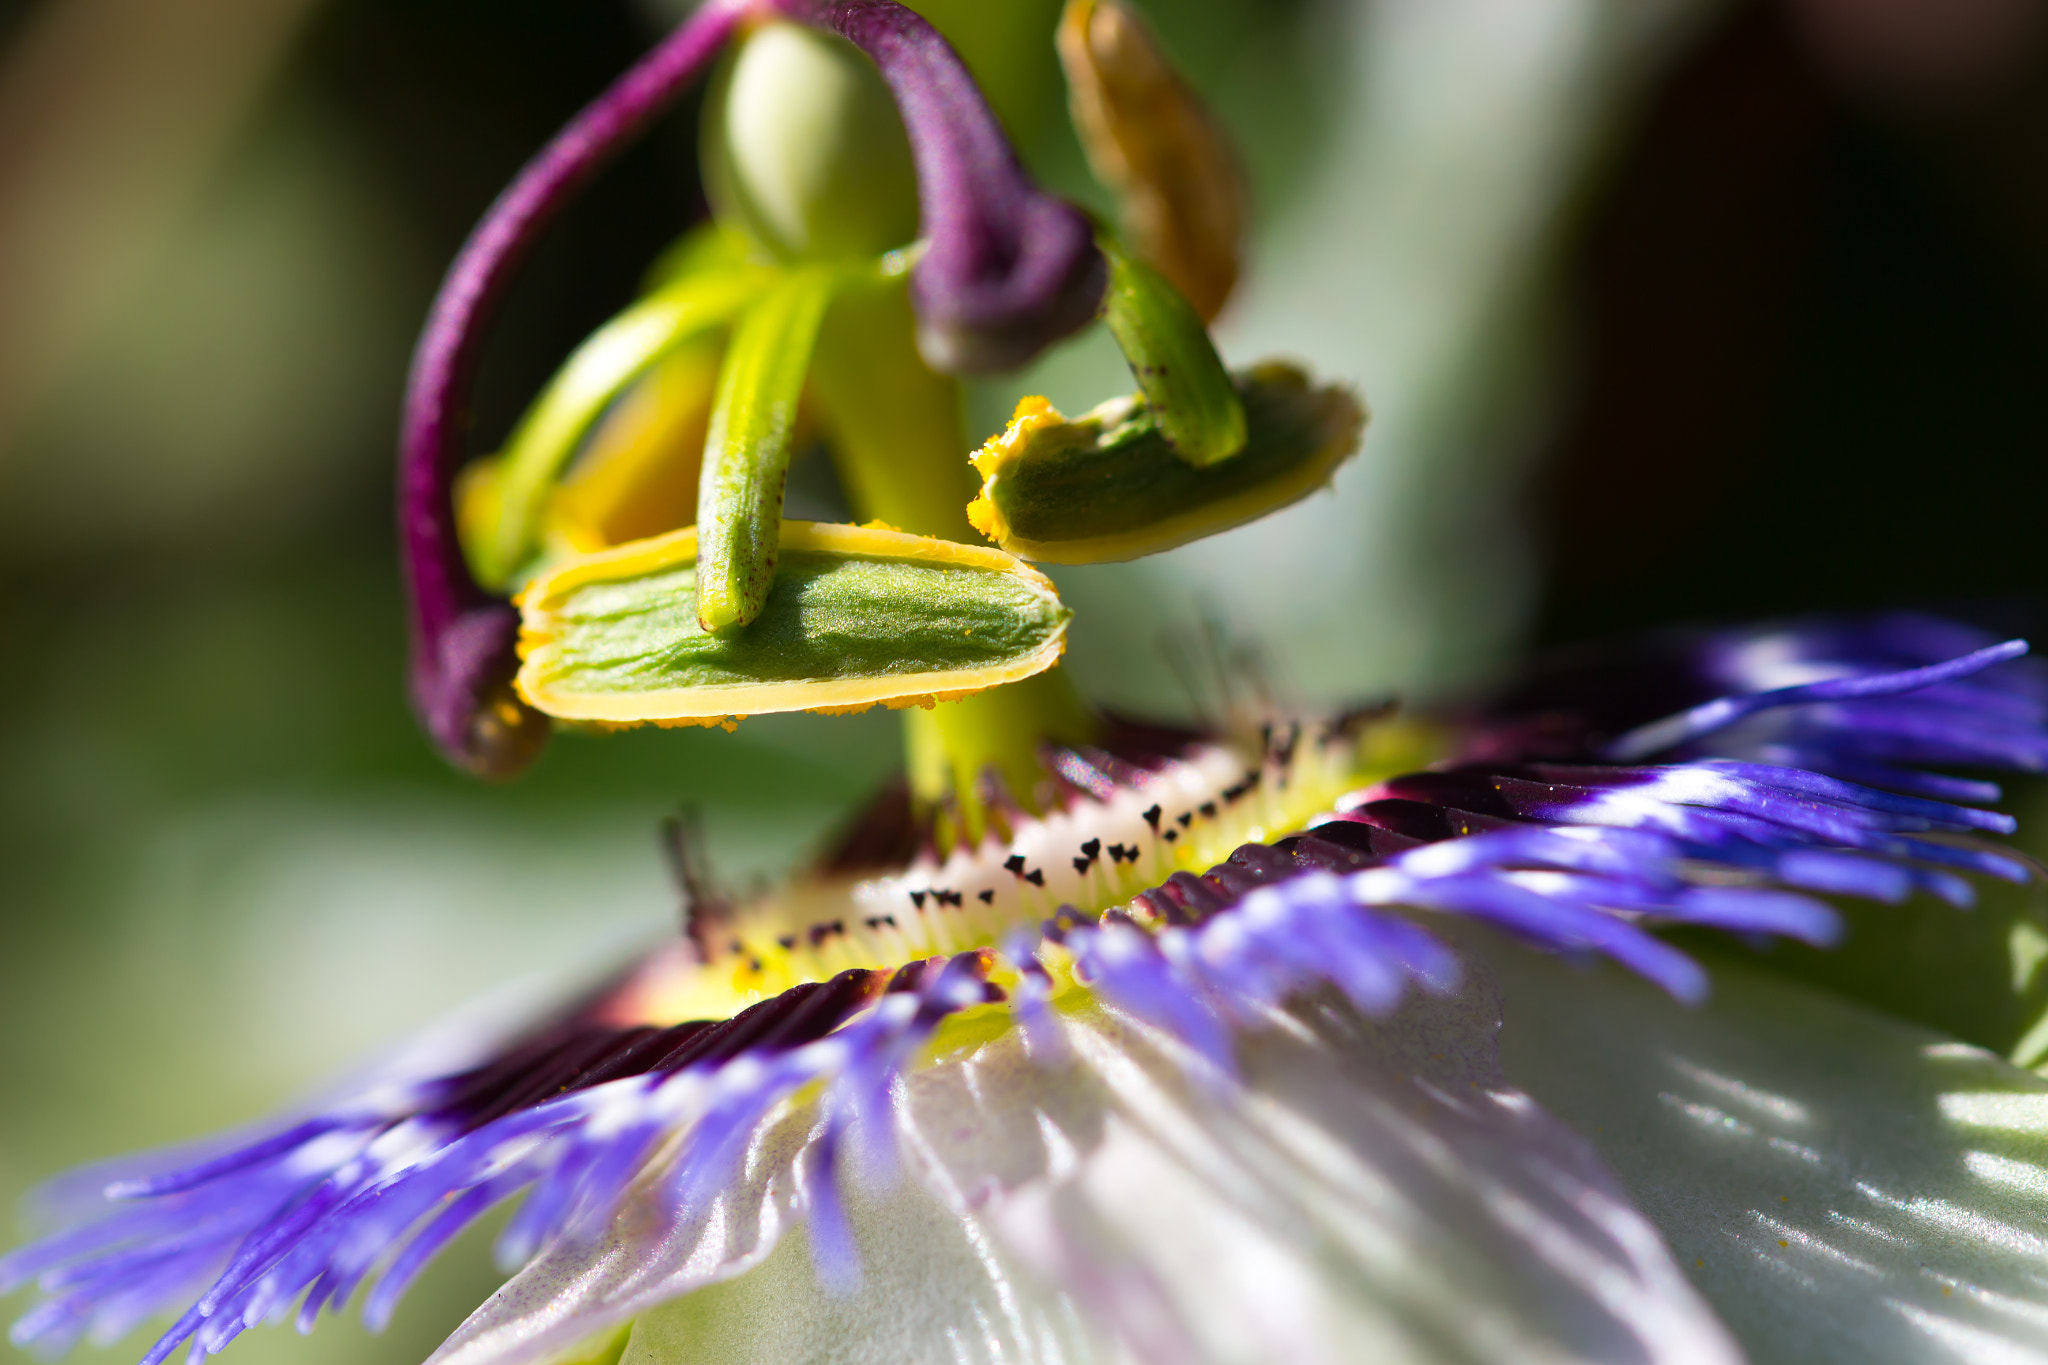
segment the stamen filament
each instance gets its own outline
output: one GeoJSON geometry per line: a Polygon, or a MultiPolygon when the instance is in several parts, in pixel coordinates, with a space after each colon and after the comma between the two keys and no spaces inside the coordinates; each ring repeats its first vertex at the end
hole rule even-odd
{"type": "Polygon", "coordinates": [[[838,267],[808,266],[795,269],[773,286],[742,316],[727,349],[706,442],[698,504],[697,618],[706,631],[719,632],[750,623],[759,616],[774,577],[791,436],[812,350],[828,305],[844,274],[838,267]]]}
{"type": "Polygon", "coordinates": [[[926,802],[957,801],[969,843],[980,840],[989,820],[976,791],[985,771],[993,768],[1019,803],[1035,815],[1045,810],[1035,793],[1045,774],[1038,755],[1042,744],[1083,744],[1095,738],[1095,723],[1065,675],[1057,667],[1021,682],[923,710],[905,712],[907,765],[914,797],[926,802]]]}
{"type": "Polygon", "coordinates": [[[583,438],[621,392],[663,358],[697,337],[727,324],[760,296],[772,277],[766,270],[743,266],[733,270],[691,275],[657,291],[614,318],[580,345],[527,412],[476,494],[486,506],[463,519],[481,533],[465,543],[478,583],[503,590],[537,549],[547,497],[583,438]]]}

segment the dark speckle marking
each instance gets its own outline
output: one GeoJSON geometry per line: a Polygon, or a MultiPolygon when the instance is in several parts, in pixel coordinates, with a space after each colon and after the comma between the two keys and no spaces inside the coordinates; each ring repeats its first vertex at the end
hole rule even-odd
{"type": "Polygon", "coordinates": [[[1170,828],[1165,830],[1162,837],[1166,842],[1171,843],[1177,841],[1180,831],[1170,828]]]}
{"type": "MultiPolygon", "coordinates": [[[[1283,738],[1276,742],[1268,741],[1272,756],[1283,769],[1292,765],[1301,736],[1301,726],[1297,723],[1290,723],[1283,738]]],[[[1285,774],[1280,780],[1285,784],[1285,774]]]]}
{"type": "Polygon", "coordinates": [[[1205,818],[1214,818],[1218,810],[1217,802],[1211,801],[1202,804],[1199,808],[1200,814],[1205,818]]]}
{"type": "Polygon", "coordinates": [[[1193,811],[1180,813],[1176,818],[1176,822],[1184,829],[1188,827],[1191,823],[1193,818],[1193,811]]]}
{"type": "Polygon", "coordinates": [[[1003,865],[1005,869],[1018,876],[1023,876],[1025,872],[1026,860],[1023,854],[1012,854],[1005,861],[1003,865]]]}
{"type": "Polygon", "coordinates": [[[922,909],[928,892],[921,890],[911,890],[909,895],[915,907],[922,909]]]}
{"type": "Polygon", "coordinates": [[[1043,887],[1045,883],[1045,877],[1042,869],[1033,869],[1024,875],[1024,879],[1031,884],[1038,887],[1043,887]]]}
{"type": "Polygon", "coordinates": [[[1102,844],[1100,838],[1092,838],[1080,845],[1080,852],[1091,861],[1100,855],[1102,848],[1102,844]]]}
{"type": "Polygon", "coordinates": [[[963,904],[963,893],[957,890],[936,890],[932,893],[935,901],[940,904],[957,908],[963,904]]]}
{"type": "Polygon", "coordinates": [[[782,935],[777,937],[776,942],[786,951],[792,951],[797,947],[798,939],[796,935],[782,935]]]}
{"type": "Polygon", "coordinates": [[[1077,872],[1085,874],[1092,864],[1094,859],[1076,856],[1072,861],[1077,872]]]}
{"type": "Polygon", "coordinates": [[[1143,813],[1143,817],[1147,824],[1156,832],[1159,828],[1162,815],[1162,807],[1155,803],[1143,813]]]}
{"type": "Polygon", "coordinates": [[[996,893],[991,889],[985,889],[977,893],[977,898],[985,905],[992,904],[996,893]]]}

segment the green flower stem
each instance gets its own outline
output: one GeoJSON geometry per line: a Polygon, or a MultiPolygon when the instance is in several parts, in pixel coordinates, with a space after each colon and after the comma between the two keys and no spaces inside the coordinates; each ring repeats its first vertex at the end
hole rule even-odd
{"type": "Polygon", "coordinates": [[[913,794],[921,801],[942,803],[949,798],[957,801],[968,841],[979,840],[986,826],[980,778],[989,770],[1000,776],[1014,798],[1029,811],[1042,811],[1038,789],[1047,777],[1038,752],[1046,742],[1072,744],[1088,742],[1095,735],[1096,723],[1063,671],[1055,668],[1015,684],[992,689],[961,700],[905,711],[906,765],[913,794]]]}
{"type": "Polygon", "coordinates": [[[810,378],[842,484],[860,519],[877,519],[903,530],[972,544],[980,542],[964,514],[978,484],[967,455],[973,444],[966,436],[959,382],[928,369],[915,351],[916,322],[901,273],[853,283],[833,301],[818,344],[810,378]]]}
{"type": "MultiPolygon", "coordinates": [[[[835,299],[818,344],[811,379],[846,489],[860,518],[876,518],[907,531],[976,543],[964,510],[976,487],[958,382],[933,372],[917,358],[915,319],[900,275],[856,283],[835,299]]],[[[1019,802],[1034,810],[1044,773],[1037,756],[1043,742],[1083,743],[1093,736],[1094,721],[1063,671],[1056,669],[961,700],[905,711],[906,760],[913,791],[921,802],[957,801],[970,838],[978,838],[986,823],[976,788],[983,772],[992,766],[1019,802]]]]}
{"type": "Polygon", "coordinates": [[[633,305],[591,336],[572,355],[527,412],[509,440],[503,456],[482,475],[481,505],[465,514],[465,550],[477,582],[496,589],[507,587],[536,551],[547,498],[576,449],[605,410],[624,389],[664,357],[706,332],[726,325],[761,294],[773,275],[758,267],[734,266],[714,271],[688,274],[633,305]]]}
{"type": "Polygon", "coordinates": [[[811,265],[791,269],[766,291],[741,318],[726,351],[707,437],[698,500],[697,618],[704,629],[713,633],[747,624],[758,616],[773,581],[792,431],[812,351],[829,302],[847,278],[843,267],[811,265]]]}
{"type": "Polygon", "coordinates": [[[1247,420],[1242,401],[1213,344],[1200,316],[1167,278],[1156,269],[1126,254],[1105,233],[1098,242],[1110,267],[1110,280],[1103,306],[1103,320],[1119,346],[1163,434],[1177,456],[1199,469],[1234,457],[1247,443],[1247,420]]]}

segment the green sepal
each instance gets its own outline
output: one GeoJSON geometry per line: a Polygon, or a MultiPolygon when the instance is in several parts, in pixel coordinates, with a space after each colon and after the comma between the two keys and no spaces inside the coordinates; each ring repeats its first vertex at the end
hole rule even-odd
{"type": "Polygon", "coordinates": [[[464,551],[474,578],[485,587],[504,590],[526,566],[539,547],[547,499],[577,449],[612,401],[663,358],[694,339],[732,322],[776,277],[768,268],[728,262],[706,250],[705,270],[681,275],[617,315],[578,347],[523,416],[499,458],[478,463],[466,471],[458,497],[464,551]]]}
{"type": "MultiPolygon", "coordinates": [[[[1975,877],[1976,904],[1966,911],[1924,893],[1896,906],[1843,898],[1834,902],[1847,928],[1842,942],[1826,950],[1783,941],[1757,953],[1754,965],[1990,1049],[2021,1066],[2048,1071],[2048,910],[2038,881],[2018,886],[1988,877],[1975,877]]],[[[2033,828],[2042,815],[2048,790],[2023,788],[2022,829],[2033,828]]],[[[1703,932],[1677,935],[1687,945],[1704,949],[1716,940],[1703,932]]]]}
{"type": "Polygon", "coordinates": [[[842,267],[814,265],[789,269],[742,316],[727,347],[707,435],[698,498],[700,554],[694,615],[705,630],[715,632],[746,625],[759,615],[776,573],[778,537],[792,434],[812,352],[827,306],[848,275],[842,267]]]}
{"type": "Polygon", "coordinates": [[[967,514],[978,530],[1020,558],[1057,564],[1133,560],[1254,520],[1326,486],[1336,470],[1358,447],[1367,413],[1355,395],[1341,386],[1316,386],[1295,366],[1273,361],[1242,373],[1233,380],[1246,413],[1248,439],[1237,457],[1199,469],[1180,458],[1160,428],[1157,411],[1137,396],[1113,400],[1070,422],[1041,398],[1024,399],[1006,432],[990,440],[972,459],[984,485],[967,514]]]}
{"type": "Polygon", "coordinates": [[[1103,320],[1119,346],[1168,446],[1183,460],[1196,467],[1205,467],[1238,455],[1247,443],[1247,417],[1240,396],[1216,351],[1201,317],[1167,278],[1156,269],[1126,254],[1105,234],[1098,240],[1111,273],[1103,305],[1103,320]]]}
{"type": "Polygon", "coordinates": [[[523,595],[518,690],[536,708],[559,719],[601,725],[716,724],[763,712],[927,705],[1030,677],[1054,666],[1061,654],[1069,614],[1044,576],[1001,552],[872,527],[782,522],[779,570],[755,620],[718,635],[706,632],[690,610],[698,592],[697,529],[689,528],[564,562],[534,580],[523,595]]]}

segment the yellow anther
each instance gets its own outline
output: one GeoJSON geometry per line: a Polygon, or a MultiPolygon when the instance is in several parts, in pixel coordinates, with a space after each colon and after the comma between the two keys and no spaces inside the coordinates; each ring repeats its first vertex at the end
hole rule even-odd
{"type": "Polygon", "coordinates": [[[1141,19],[1117,0],[1068,0],[1058,31],[1058,48],[1069,86],[1072,117],[1094,175],[1115,193],[1125,233],[1138,253],[1169,278],[1206,322],[1218,315],[1235,285],[1247,216],[1247,195],[1241,166],[1220,123],[1168,61],[1158,40],[1141,19]]]}

